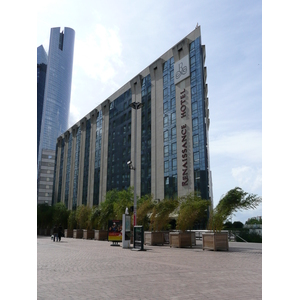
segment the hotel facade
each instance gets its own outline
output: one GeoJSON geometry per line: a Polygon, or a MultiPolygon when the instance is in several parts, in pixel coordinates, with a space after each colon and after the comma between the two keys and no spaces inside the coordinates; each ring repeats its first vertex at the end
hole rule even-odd
{"type": "Polygon", "coordinates": [[[156,60],[65,132],[57,138],[52,205],[61,201],[71,210],[83,204],[91,207],[105,201],[106,192],[114,189],[121,190],[134,185],[134,171],[136,178],[136,192],[139,197],[151,193],[154,199],[159,199],[179,197],[195,191],[199,193],[203,199],[213,200],[209,153],[209,115],[206,78],[207,74],[205,64],[205,46],[201,44],[200,26],[192,32],[156,60]]]}

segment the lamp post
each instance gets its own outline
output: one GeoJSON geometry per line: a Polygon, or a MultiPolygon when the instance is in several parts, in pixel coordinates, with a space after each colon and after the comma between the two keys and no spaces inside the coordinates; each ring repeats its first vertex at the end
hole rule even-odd
{"type": "Polygon", "coordinates": [[[143,106],[143,104],[139,102],[132,102],[129,106],[135,110],[135,128],[134,137],[135,135],[134,142],[134,148],[133,167],[131,163],[131,165],[130,169],[134,171],[134,224],[132,225],[136,226],[136,216],[137,208],[136,189],[137,184],[136,181],[136,170],[137,146],[137,110],[143,106]]]}

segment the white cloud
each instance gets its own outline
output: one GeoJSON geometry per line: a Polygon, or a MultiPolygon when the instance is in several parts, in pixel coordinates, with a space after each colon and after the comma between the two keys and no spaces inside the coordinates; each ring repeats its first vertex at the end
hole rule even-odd
{"type": "Polygon", "coordinates": [[[77,39],[75,44],[74,59],[74,65],[83,69],[86,75],[92,78],[103,82],[107,82],[113,78],[116,73],[115,69],[123,66],[121,55],[122,53],[122,45],[117,28],[105,28],[102,24],[97,24],[93,33],[91,33],[83,40],[77,39]]]}
{"type": "Polygon", "coordinates": [[[261,131],[249,130],[247,131],[243,131],[233,132],[229,134],[220,136],[214,136],[210,141],[210,149],[211,157],[215,156],[222,155],[228,156],[235,159],[246,159],[252,162],[261,162],[262,158],[262,136],[261,131]]]}
{"type": "Polygon", "coordinates": [[[250,191],[254,193],[260,189],[261,189],[262,183],[262,169],[260,168],[254,169],[253,167],[247,166],[239,166],[241,167],[232,168],[231,173],[234,179],[238,182],[238,186],[239,186],[248,192],[250,192],[250,191]]]}
{"type": "Polygon", "coordinates": [[[77,107],[72,104],[72,101],[70,104],[69,118],[69,122],[67,123],[69,123],[68,127],[70,128],[72,126],[77,122],[79,121],[82,116],[80,112],[77,107]]]}

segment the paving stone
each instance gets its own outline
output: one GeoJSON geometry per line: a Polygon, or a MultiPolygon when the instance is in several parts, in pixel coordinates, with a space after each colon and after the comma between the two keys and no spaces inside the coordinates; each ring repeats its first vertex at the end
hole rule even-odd
{"type": "Polygon", "coordinates": [[[112,247],[111,242],[68,238],[62,238],[61,242],[52,242],[50,237],[37,236],[37,299],[144,299],[192,299],[223,299],[262,299],[262,244],[229,242],[229,251],[202,251],[202,241],[197,240],[197,244],[191,248],[171,248],[167,245],[163,246],[145,246],[146,251],[134,251],[120,247],[112,247]]]}

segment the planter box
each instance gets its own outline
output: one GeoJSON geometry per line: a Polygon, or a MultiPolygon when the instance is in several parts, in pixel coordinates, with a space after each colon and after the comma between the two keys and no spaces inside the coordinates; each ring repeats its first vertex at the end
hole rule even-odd
{"type": "Polygon", "coordinates": [[[104,230],[94,230],[94,239],[97,240],[108,240],[108,231],[104,230]]]}
{"type": "Polygon", "coordinates": [[[83,239],[94,239],[94,230],[83,230],[83,239]]]}
{"type": "Polygon", "coordinates": [[[215,251],[220,250],[224,250],[228,251],[229,250],[228,237],[228,232],[218,232],[212,233],[214,232],[210,233],[203,233],[202,236],[203,246],[203,250],[207,249],[208,250],[213,250],[215,251]]]}
{"type": "Polygon", "coordinates": [[[73,238],[78,238],[76,239],[81,238],[83,237],[83,230],[81,229],[74,229],[73,232],[73,238]]]}
{"type": "Polygon", "coordinates": [[[169,239],[170,247],[175,247],[179,248],[186,247],[192,247],[193,241],[194,239],[195,241],[195,233],[193,232],[188,232],[184,231],[186,232],[170,232],[169,235],[169,239]]]}
{"type": "Polygon", "coordinates": [[[64,237],[67,238],[72,238],[73,236],[73,230],[71,229],[65,229],[64,232],[64,237]]]}
{"type": "Polygon", "coordinates": [[[144,244],[153,245],[163,245],[165,240],[164,236],[164,232],[160,231],[153,232],[147,231],[145,232],[144,233],[144,244]]]}

